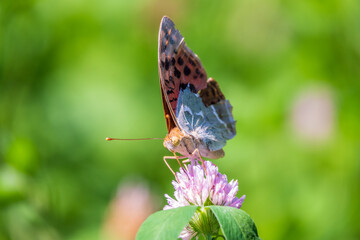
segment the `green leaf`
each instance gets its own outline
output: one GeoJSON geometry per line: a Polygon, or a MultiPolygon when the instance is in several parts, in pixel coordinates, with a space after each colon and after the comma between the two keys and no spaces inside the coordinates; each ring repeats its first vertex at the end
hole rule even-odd
{"type": "Polygon", "coordinates": [[[216,217],[220,225],[222,232],[227,240],[242,240],[259,239],[256,227],[254,222],[247,213],[242,210],[233,207],[217,206],[208,206],[212,211],[216,217]]]}
{"type": "Polygon", "coordinates": [[[172,209],[159,211],[149,216],[141,226],[137,234],[136,239],[139,240],[147,240],[145,239],[154,240],[154,239],[161,240],[166,240],[177,239],[181,232],[186,226],[190,220],[193,216],[198,206],[188,206],[172,209]]]}

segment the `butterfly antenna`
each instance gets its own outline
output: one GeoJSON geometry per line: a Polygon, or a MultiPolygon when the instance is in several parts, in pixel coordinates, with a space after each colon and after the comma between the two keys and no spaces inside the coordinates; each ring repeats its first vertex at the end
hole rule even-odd
{"type": "Polygon", "coordinates": [[[106,141],[118,140],[125,141],[140,140],[165,140],[162,138],[142,138],[132,139],[128,139],[112,138],[108,137],[107,136],[106,141]]]}

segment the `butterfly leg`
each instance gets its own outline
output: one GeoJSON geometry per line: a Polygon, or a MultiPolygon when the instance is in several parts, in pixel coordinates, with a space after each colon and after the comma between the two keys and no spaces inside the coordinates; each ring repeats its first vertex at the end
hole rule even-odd
{"type": "Polygon", "coordinates": [[[170,156],[164,156],[163,159],[165,163],[170,170],[173,174],[178,182],[179,182],[179,181],[175,173],[170,166],[167,161],[169,159],[174,159],[174,157],[170,156]]]}
{"type": "Polygon", "coordinates": [[[188,170],[186,163],[188,163],[192,161],[189,159],[185,159],[187,160],[183,160],[182,163],[183,164],[185,169],[186,169],[187,172],[188,170]]]}
{"type": "Polygon", "coordinates": [[[180,163],[179,159],[187,158],[185,157],[179,157],[174,153],[175,156],[164,156],[163,159],[165,163],[170,170],[173,174],[178,182],[179,182],[179,181],[175,173],[170,166],[167,161],[169,159],[176,159],[182,168],[183,168],[181,164],[180,163]]]}
{"type": "Polygon", "coordinates": [[[191,155],[194,156],[192,155],[198,156],[198,157],[200,160],[205,171],[205,175],[207,175],[207,171],[205,166],[203,158],[201,156],[200,152],[198,148],[196,148],[192,153],[191,155]],[[196,154],[198,155],[195,155],[196,154]]]}
{"type": "Polygon", "coordinates": [[[179,164],[181,168],[182,167],[183,168],[179,160],[180,158],[184,158],[186,157],[181,157],[179,158],[176,154],[175,152],[171,152],[173,153],[175,158],[179,164]]]}

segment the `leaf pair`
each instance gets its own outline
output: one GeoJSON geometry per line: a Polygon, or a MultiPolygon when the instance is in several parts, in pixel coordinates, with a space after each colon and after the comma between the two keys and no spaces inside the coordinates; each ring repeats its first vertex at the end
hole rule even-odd
{"type": "MultiPolygon", "coordinates": [[[[166,240],[177,239],[181,232],[188,224],[199,206],[187,206],[173,209],[160,211],[153,214],[143,223],[138,232],[136,238],[138,240],[145,240],[149,239],[166,240]]],[[[256,227],[253,221],[247,213],[239,209],[231,207],[210,205],[210,206],[205,207],[210,209],[216,217],[221,229],[221,233],[225,238],[227,240],[240,240],[259,239],[256,227]]]]}

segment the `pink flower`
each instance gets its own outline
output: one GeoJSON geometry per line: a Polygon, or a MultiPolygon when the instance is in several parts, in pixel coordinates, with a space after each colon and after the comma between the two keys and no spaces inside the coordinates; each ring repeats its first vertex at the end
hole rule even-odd
{"type": "Polygon", "coordinates": [[[179,182],[173,181],[172,183],[175,189],[174,195],[175,199],[166,194],[165,195],[169,204],[164,207],[164,210],[184,206],[193,205],[206,206],[205,201],[210,200],[212,204],[206,204],[209,205],[219,205],[240,208],[245,198],[245,194],[240,198],[235,197],[238,190],[238,184],[237,180],[231,180],[229,183],[226,175],[218,172],[218,167],[209,161],[205,161],[205,165],[207,172],[206,177],[203,167],[199,164],[188,165],[186,170],[180,169],[180,171],[177,175],[179,182]]]}
{"type": "Polygon", "coordinates": [[[335,130],[336,109],[334,102],[334,97],[329,87],[318,87],[312,86],[305,90],[303,90],[295,100],[292,107],[290,116],[291,124],[295,134],[301,139],[311,142],[311,143],[324,142],[330,139],[335,130]]]}
{"type": "MultiPolygon", "coordinates": [[[[174,196],[175,198],[170,197],[169,195],[165,194],[168,204],[164,208],[164,210],[191,205],[197,205],[202,207],[213,205],[227,206],[231,207],[240,208],[245,198],[245,194],[240,198],[235,197],[238,191],[238,184],[237,180],[231,180],[229,183],[226,175],[218,172],[218,167],[209,161],[205,161],[205,165],[207,174],[205,172],[201,164],[193,163],[185,166],[186,170],[181,168],[180,172],[176,173],[178,181],[173,181],[172,183],[175,189],[174,196]]],[[[190,223],[182,232],[179,237],[183,239],[190,239],[200,234],[193,230],[190,223]]],[[[196,221],[197,217],[196,213],[192,221],[196,221]]],[[[200,211],[207,211],[203,207],[200,211]]]]}

